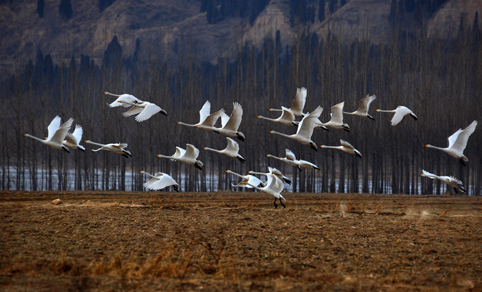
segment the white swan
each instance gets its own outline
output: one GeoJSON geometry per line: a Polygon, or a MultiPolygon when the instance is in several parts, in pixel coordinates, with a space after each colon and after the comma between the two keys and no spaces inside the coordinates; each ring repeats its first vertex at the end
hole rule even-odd
{"type": "Polygon", "coordinates": [[[317,170],[321,169],[314,164],[305,160],[297,160],[295,155],[291,150],[287,149],[286,150],[286,157],[279,157],[269,154],[266,156],[273,158],[274,158],[287,163],[298,168],[301,172],[302,171],[301,167],[305,168],[310,169],[317,169],[317,170]]]}
{"type": "Polygon", "coordinates": [[[315,125],[316,120],[317,121],[323,110],[322,106],[318,106],[312,113],[306,115],[299,124],[297,131],[295,134],[290,135],[274,131],[273,130],[268,133],[274,134],[286,137],[295,140],[304,145],[308,145],[317,152],[317,147],[315,143],[311,139],[315,125]]]}
{"type": "Polygon", "coordinates": [[[352,112],[342,112],[345,114],[351,115],[355,115],[361,117],[368,118],[372,120],[375,120],[372,116],[368,114],[370,103],[376,99],[376,95],[369,96],[368,94],[366,97],[361,99],[358,104],[358,108],[356,111],[352,112]]]}
{"type": "Polygon", "coordinates": [[[85,143],[94,145],[102,147],[97,149],[92,149],[92,151],[96,152],[102,150],[107,150],[117,154],[119,154],[127,158],[132,155],[129,151],[124,149],[129,145],[126,143],[116,143],[104,144],[93,142],[89,140],[86,140],[85,143]]]}
{"type": "Polygon", "coordinates": [[[107,92],[104,92],[105,95],[109,95],[118,97],[115,101],[110,104],[107,104],[111,107],[119,107],[117,106],[129,107],[130,105],[126,103],[122,103],[118,101],[122,101],[132,103],[138,103],[143,102],[131,94],[122,94],[120,95],[107,92]]]}
{"type": "Polygon", "coordinates": [[[331,107],[331,120],[325,123],[321,123],[318,119],[316,122],[316,124],[315,128],[330,127],[336,129],[340,129],[344,130],[348,132],[350,131],[350,129],[349,125],[343,122],[343,112],[344,102],[341,102],[331,107]]]}
{"type": "Polygon", "coordinates": [[[449,144],[447,148],[438,147],[428,144],[424,147],[431,148],[441,150],[454,157],[460,159],[461,163],[465,166],[468,159],[463,153],[467,145],[468,140],[470,136],[475,130],[477,125],[477,121],[475,119],[470,125],[463,130],[461,129],[458,130],[448,138],[449,144]]]}
{"type": "Polygon", "coordinates": [[[43,139],[33,136],[29,134],[24,134],[24,136],[40,141],[44,144],[56,149],[62,149],[69,153],[69,148],[64,145],[63,142],[74,120],[71,118],[63,124],[61,126],[61,118],[57,115],[51,122],[48,127],[48,134],[47,138],[43,139]]]}
{"type": "Polygon", "coordinates": [[[212,114],[210,114],[211,107],[211,103],[207,100],[199,112],[200,117],[200,121],[196,124],[188,124],[180,121],[176,124],[183,125],[193,127],[197,127],[207,131],[213,131],[214,129],[214,125],[221,115],[221,114],[224,110],[222,109],[212,114]]]}
{"type": "Polygon", "coordinates": [[[357,155],[358,157],[362,158],[362,154],[349,143],[347,141],[340,139],[340,142],[341,146],[330,146],[322,145],[319,147],[331,149],[336,149],[341,150],[348,153],[357,155]]]}
{"type": "Polygon", "coordinates": [[[120,99],[119,103],[123,103],[133,106],[128,110],[122,114],[126,117],[136,115],[135,119],[137,122],[141,122],[146,120],[150,118],[154,115],[159,112],[167,116],[167,112],[155,104],[150,102],[144,101],[131,103],[120,99]]]}
{"type": "Polygon", "coordinates": [[[442,181],[449,186],[454,187],[454,188],[457,194],[458,193],[457,189],[458,189],[462,192],[466,192],[466,190],[463,185],[462,181],[450,176],[438,176],[434,174],[428,172],[424,170],[422,170],[423,173],[419,176],[426,177],[433,179],[438,179],[442,181]]]}
{"type": "MultiPolygon", "coordinates": [[[[306,102],[307,93],[307,89],[303,87],[304,88],[297,88],[297,90],[295,98],[292,103],[291,107],[288,109],[296,116],[303,117],[307,114],[302,112],[304,111],[303,110],[306,102]]],[[[283,106],[282,109],[275,109],[271,108],[267,110],[269,111],[283,111],[283,106]]]]}
{"type": "Polygon", "coordinates": [[[145,187],[151,190],[159,190],[172,185],[176,192],[179,192],[179,184],[169,175],[165,173],[159,172],[154,175],[154,176],[144,171],[140,171],[141,174],[144,174],[150,177],[151,177],[151,179],[143,184],[144,186],[145,187]]]}
{"type": "Polygon", "coordinates": [[[286,201],[286,200],[281,194],[281,193],[284,189],[284,184],[282,180],[278,178],[275,174],[271,173],[267,173],[269,174],[262,174],[267,176],[267,182],[266,182],[264,187],[260,187],[256,185],[250,183],[249,181],[245,182],[243,180],[242,184],[247,184],[251,186],[256,189],[273,196],[275,197],[274,204],[275,208],[277,208],[276,200],[279,199],[280,203],[285,208],[287,207],[283,204],[282,200],[286,201]]]}
{"type": "Polygon", "coordinates": [[[270,118],[259,115],[259,116],[256,118],[263,119],[274,122],[278,122],[285,125],[290,126],[297,126],[297,123],[293,122],[295,121],[295,116],[292,111],[287,108],[282,106],[282,112],[281,116],[275,119],[270,118]]]}
{"type": "Polygon", "coordinates": [[[392,116],[391,125],[393,126],[397,125],[403,118],[405,116],[409,115],[416,120],[419,118],[408,108],[404,106],[399,106],[394,110],[383,110],[377,109],[376,112],[382,112],[391,113],[395,113],[393,117],[392,116]]]}
{"type": "Polygon", "coordinates": [[[248,174],[255,174],[267,176],[272,175],[274,175],[283,181],[291,185],[292,182],[277,169],[273,167],[268,167],[269,171],[269,173],[263,173],[259,172],[249,171],[248,174]]]}
{"type": "Polygon", "coordinates": [[[65,139],[62,143],[65,145],[74,149],[78,149],[85,152],[85,148],[79,144],[81,141],[83,130],[81,126],[77,124],[73,133],[68,132],[66,136],[65,135],[65,139]]]}
{"type": "Polygon", "coordinates": [[[167,158],[172,160],[173,161],[179,161],[186,164],[190,165],[194,165],[198,169],[202,170],[203,163],[196,158],[199,156],[199,149],[197,149],[194,145],[190,144],[186,144],[186,150],[180,147],[176,146],[176,150],[174,154],[172,156],[168,156],[160,154],[157,155],[157,157],[162,158],[167,158]]]}
{"type": "Polygon", "coordinates": [[[226,137],[228,143],[225,149],[221,150],[213,149],[208,147],[204,147],[204,151],[205,150],[211,151],[227,155],[228,156],[233,158],[237,158],[239,160],[243,163],[245,163],[245,159],[240,155],[238,154],[239,150],[239,144],[232,139],[228,137],[226,137]]]}
{"type": "Polygon", "coordinates": [[[231,116],[228,117],[224,112],[224,110],[221,114],[221,118],[222,126],[221,128],[214,128],[214,132],[222,134],[226,136],[235,138],[236,137],[242,141],[245,141],[245,137],[243,133],[238,131],[238,129],[242,120],[243,110],[240,104],[234,101],[233,106],[233,110],[231,116]]]}
{"type": "Polygon", "coordinates": [[[230,170],[226,170],[226,173],[229,173],[239,177],[242,178],[242,181],[236,185],[232,184],[233,187],[240,187],[253,188],[251,185],[261,186],[265,186],[264,185],[263,181],[252,175],[241,175],[230,170]]]}

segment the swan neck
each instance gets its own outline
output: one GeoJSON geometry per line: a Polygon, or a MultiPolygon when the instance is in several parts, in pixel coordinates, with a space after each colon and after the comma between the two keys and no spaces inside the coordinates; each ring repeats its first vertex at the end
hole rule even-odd
{"type": "Polygon", "coordinates": [[[47,140],[42,139],[31,135],[29,134],[25,134],[25,136],[39,141],[43,143],[45,143],[47,140]]]}
{"type": "Polygon", "coordinates": [[[221,151],[216,149],[208,148],[210,147],[205,147],[204,150],[207,150],[216,152],[221,153],[221,151]]]}
{"type": "Polygon", "coordinates": [[[85,143],[94,145],[102,147],[105,147],[106,145],[90,141],[91,140],[87,140],[86,142],[85,140],[85,143]]]}
{"type": "Polygon", "coordinates": [[[378,109],[375,111],[380,112],[390,113],[394,113],[397,111],[395,110],[384,110],[378,109]]]}
{"type": "Polygon", "coordinates": [[[269,133],[274,134],[275,134],[286,137],[290,137],[290,135],[275,131],[272,131],[269,133]]]}
{"type": "Polygon", "coordinates": [[[194,127],[197,125],[192,124],[188,124],[180,121],[181,122],[178,122],[179,125],[190,126],[190,127],[194,127]]]}

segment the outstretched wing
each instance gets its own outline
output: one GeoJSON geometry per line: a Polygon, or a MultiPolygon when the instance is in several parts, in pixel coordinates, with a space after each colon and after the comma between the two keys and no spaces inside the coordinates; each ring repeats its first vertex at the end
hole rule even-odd
{"type": "Polygon", "coordinates": [[[297,88],[297,92],[295,98],[292,103],[291,108],[292,112],[299,116],[301,116],[303,115],[303,111],[306,101],[307,93],[307,89],[303,87],[304,88],[297,88]]]}
{"type": "Polygon", "coordinates": [[[153,103],[148,103],[140,114],[135,117],[135,119],[137,122],[141,122],[146,120],[153,116],[155,114],[161,111],[162,110],[160,107],[153,103]]]}
{"type": "Polygon", "coordinates": [[[367,95],[367,96],[359,101],[358,106],[358,111],[360,112],[367,113],[369,109],[369,107],[372,101],[376,99],[376,96],[374,95],[371,96],[367,95]]]}
{"type": "Polygon", "coordinates": [[[129,110],[123,113],[123,116],[127,117],[130,116],[135,115],[140,113],[145,109],[142,107],[136,106],[132,106],[129,110]]]}
{"type": "Polygon", "coordinates": [[[202,125],[210,127],[213,127],[214,125],[222,114],[226,115],[226,118],[229,119],[229,117],[224,113],[224,109],[221,109],[214,113],[207,116],[202,123],[202,125]]]}
{"type": "Polygon", "coordinates": [[[71,135],[76,143],[74,144],[77,144],[81,142],[81,140],[83,133],[83,127],[78,124],[77,124],[74,131],[71,135]]]}
{"type": "Polygon", "coordinates": [[[119,102],[119,101],[123,101],[129,103],[138,103],[143,102],[134,96],[129,94],[121,94],[116,100],[110,104],[108,105],[111,107],[119,107],[117,106],[129,107],[130,105],[128,104],[119,102]]]}
{"type": "Polygon", "coordinates": [[[343,123],[343,112],[344,102],[342,102],[332,106],[331,111],[331,121],[335,122],[336,123],[343,123]]]}
{"type": "Polygon", "coordinates": [[[65,137],[70,129],[71,126],[73,122],[73,118],[70,118],[70,119],[60,126],[61,127],[57,129],[54,134],[50,140],[53,142],[56,142],[60,144],[64,141],[65,137]]]}
{"type": "Polygon", "coordinates": [[[48,134],[47,139],[51,139],[55,133],[60,127],[61,123],[61,118],[58,116],[56,116],[51,122],[48,127],[48,134]]]}
{"type": "Polygon", "coordinates": [[[297,130],[297,134],[302,136],[310,140],[313,133],[313,130],[316,124],[316,122],[324,109],[320,106],[318,106],[313,112],[305,116],[299,124],[297,130]]]}
{"type": "Polygon", "coordinates": [[[295,116],[293,112],[289,109],[285,107],[282,106],[282,114],[279,119],[291,123],[295,120],[295,116]]]}
{"type": "Polygon", "coordinates": [[[411,110],[404,106],[398,106],[394,115],[391,121],[391,125],[394,126],[398,124],[403,118],[406,115],[413,114],[413,112],[411,110]]]}
{"type": "MultiPolygon", "coordinates": [[[[455,141],[451,147],[454,149],[458,151],[463,152],[466,147],[468,140],[470,136],[475,130],[477,125],[477,121],[473,121],[468,127],[461,131],[459,130],[460,132],[455,140],[455,141]]],[[[450,142],[450,137],[449,140],[450,142]]]]}
{"type": "Polygon", "coordinates": [[[243,110],[240,104],[234,101],[233,106],[233,110],[231,116],[230,116],[228,121],[223,127],[223,128],[234,131],[237,131],[242,120],[243,110]]]}
{"type": "Polygon", "coordinates": [[[186,152],[186,150],[180,147],[176,146],[176,150],[174,154],[173,153],[172,157],[179,157],[183,156],[186,152]]]}
{"type": "Polygon", "coordinates": [[[287,149],[286,150],[286,158],[290,160],[294,161],[296,160],[296,156],[295,155],[291,150],[287,149]]]}
{"type": "Polygon", "coordinates": [[[235,141],[232,139],[228,137],[226,137],[228,143],[226,149],[226,150],[237,154],[239,151],[239,144],[235,141]]]}
{"type": "Polygon", "coordinates": [[[186,152],[184,154],[185,157],[187,157],[195,159],[198,157],[199,153],[199,149],[197,149],[194,145],[190,144],[186,144],[186,152]]]}
{"type": "Polygon", "coordinates": [[[200,111],[199,110],[200,119],[199,124],[203,123],[210,114],[211,108],[211,104],[208,99],[208,101],[206,101],[200,111]]]}
{"type": "Polygon", "coordinates": [[[345,147],[350,148],[354,150],[355,148],[348,142],[344,140],[340,139],[340,144],[345,147]]]}
{"type": "Polygon", "coordinates": [[[172,185],[176,185],[179,186],[177,182],[169,175],[164,173],[158,180],[159,181],[155,182],[149,186],[150,189],[155,190],[159,190],[172,185]]]}

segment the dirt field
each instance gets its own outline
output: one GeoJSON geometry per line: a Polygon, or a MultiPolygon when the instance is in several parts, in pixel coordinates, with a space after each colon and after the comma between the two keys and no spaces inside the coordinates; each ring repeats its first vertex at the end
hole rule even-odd
{"type": "Polygon", "coordinates": [[[185,193],[85,192],[24,192],[0,191],[0,291],[137,291],[172,290],[181,291],[406,291],[482,291],[482,198],[437,196],[348,195],[326,194],[285,194],[287,208],[274,209],[271,197],[258,193],[185,193]],[[61,199],[61,204],[52,204],[53,199],[61,199]]]}

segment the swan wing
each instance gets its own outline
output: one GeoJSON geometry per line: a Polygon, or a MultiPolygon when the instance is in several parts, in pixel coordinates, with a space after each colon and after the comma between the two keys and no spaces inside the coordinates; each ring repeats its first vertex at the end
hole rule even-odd
{"type": "Polygon", "coordinates": [[[332,122],[343,124],[343,112],[344,102],[342,102],[332,106],[331,111],[331,121],[334,121],[332,122]]]}
{"type": "Polygon", "coordinates": [[[83,134],[83,130],[82,126],[81,126],[77,124],[73,133],[71,134],[73,138],[76,143],[77,144],[81,142],[81,139],[83,134]]]}
{"type": "Polygon", "coordinates": [[[323,110],[322,106],[318,106],[313,112],[305,116],[301,121],[298,126],[297,132],[296,134],[304,137],[308,139],[311,139],[312,133],[317,121],[323,110]]]}
{"type": "Polygon", "coordinates": [[[55,142],[61,144],[64,140],[73,122],[73,118],[70,118],[70,119],[60,126],[60,128],[56,130],[54,134],[51,138],[50,141],[55,142]]]}
{"type": "Polygon", "coordinates": [[[295,155],[290,149],[286,149],[286,158],[290,160],[294,161],[296,160],[296,156],[295,155]]]}
{"type": "Polygon", "coordinates": [[[226,151],[231,152],[237,154],[239,151],[239,144],[235,141],[232,139],[228,137],[226,137],[226,138],[228,142],[226,149],[226,151]]]}
{"type": "Polygon", "coordinates": [[[295,98],[292,103],[291,108],[292,112],[297,113],[303,114],[303,110],[306,102],[307,93],[307,89],[303,87],[304,88],[298,88],[297,91],[295,98]]]}
{"type": "Polygon", "coordinates": [[[163,174],[163,176],[158,179],[157,182],[155,182],[149,186],[150,189],[155,190],[159,190],[172,185],[178,185],[178,184],[171,176],[167,174],[163,174]]]}
{"type": "Polygon", "coordinates": [[[403,118],[406,115],[413,113],[411,110],[404,106],[398,106],[396,109],[396,111],[393,117],[392,116],[391,125],[393,126],[397,125],[403,118]]]}
{"type": "Polygon", "coordinates": [[[202,123],[204,126],[213,127],[214,125],[217,121],[222,115],[224,113],[224,116],[225,114],[228,120],[229,118],[224,112],[224,109],[221,109],[214,113],[207,116],[202,123]]]}
{"type": "Polygon", "coordinates": [[[282,106],[282,115],[278,118],[281,120],[283,120],[289,123],[293,122],[295,120],[295,116],[291,110],[287,108],[282,106]]]}
{"type": "Polygon", "coordinates": [[[143,102],[131,94],[121,94],[116,100],[110,104],[108,105],[111,107],[117,107],[119,106],[128,107],[131,105],[124,103],[119,102],[122,101],[129,103],[138,103],[143,102]]]}
{"type": "Polygon", "coordinates": [[[48,127],[48,134],[47,139],[50,140],[58,129],[60,128],[61,124],[61,118],[58,116],[56,116],[51,122],[48,127]]]}
{"type": "Polygon", "coordinates": [[[228,121],[223,127],[223,128],[234,131],[237,131],[242,120],[243,110],[240,104],[234,101],[233,106],[233,110],[231,116],[230,116],[228,121]]]}
{"type": "Polygon", "coordinates": [[[353,150],[355,149],[350,143],[344,140],[340,139],[340,144],[344,147],[349,148],[353,150]]]}
{"type": "Polygon", "coordinates": [[[176,150],[174,154],[173,153],[172,157],[180,157],[184,155],[185,155],[186,151],[186,150],[180,147],[176,146],[176,150]]]}
{"type": "Polygon", "coordinates": [[[200,151],[194,145],[190,144],[186,144],[186,152],[184,154],[185,157],[196,159],[198,156],[200,151]]]}
{"type": "Polygon", "coordinates": [[[162,110],[160,107],[153,103],[148,103],[141,112],[140,114],[135,117],[135,119],[137,122],[141,122],[146,120],[153,116],[155,114],[161,111],[162,110]]]}
{"type": "Polygon", "coordinates": [[[230,118],[225,112],[224,109],[222,109],[220,114],[221,118],[221,126],[223,129],[228,122],[230,118]]]}
{"type": "Polygon", "coordinates": [[[129,110],[123,113],[123,116],[127,117],[130,116],[135,115],[140,113],[145,109],[142,107],[136,106],[132,106],[129,110]]]}
{"type": "MultiPolygon", "coordinates": [[[[468,127],[463,130],[460,130],[455,133],[459,132],[453,144],[449,147],[460,152],[463,152],[466,147],[468,140],[470,136],[475,130],[477,125],[477,121],[473,121],[468,127]]],[[[451,137],[455,135],[455,134],[451,136],[451,137]]],[[[450,142],[450,137],[449,140],[450,142]]]]}
{"type": "Polygon", "coordinates": [[[368,112],[369,108],[370,105],[372,101],[376,99],[376,96],[374,95],[371,96],[367,95],[367,96],[359,101],[358,106],[358,111],[366,114],[368,112]]]}
{"type": "Polygon", "coordinates": [[[205,102],[203,106],[199,112],[200,118],[200,122],[198,123],[203,123],[210,114],[211,108],[211,104],[208,99],[208,101],[205,102]]]}

